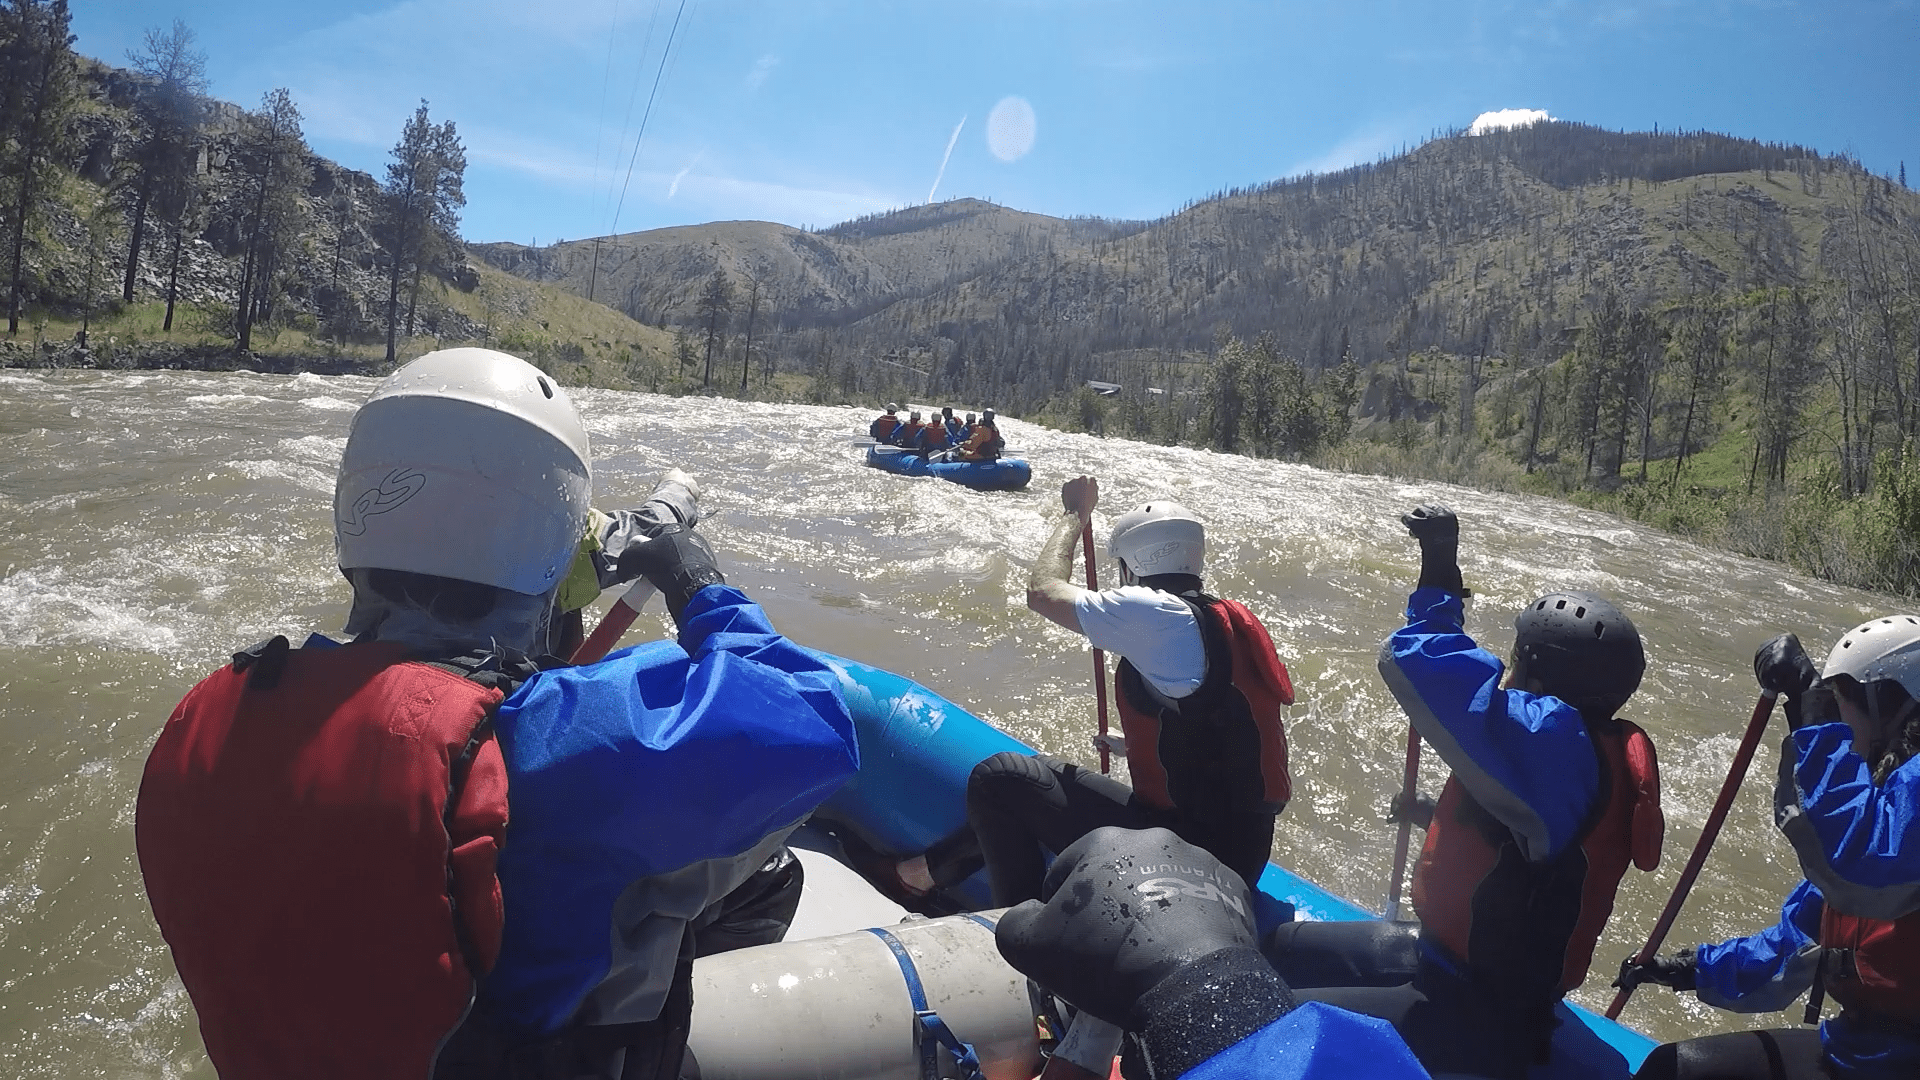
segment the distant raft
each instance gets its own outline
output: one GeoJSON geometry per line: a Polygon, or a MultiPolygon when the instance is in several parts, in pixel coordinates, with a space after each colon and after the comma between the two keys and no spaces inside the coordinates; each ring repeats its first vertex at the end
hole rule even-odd
{"type": "Polygon", "coordinates": [[[866,465],[905,476],[933,476],[977,490],[1017,490],[1025,488],[1030,481],[1031,471],[1027,460],[1015,457],[1003,457],[990,461],[929,463],[924,456],[888,446],[874,445],[866,450],[866,465]]]}

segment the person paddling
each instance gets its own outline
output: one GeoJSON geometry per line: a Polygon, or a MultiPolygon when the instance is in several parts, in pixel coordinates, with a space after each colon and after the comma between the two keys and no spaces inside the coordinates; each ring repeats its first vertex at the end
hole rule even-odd
{"type": "Polygon", "coordinates": [[[892,445],[911,450],[918,449],[925,426],[919,411],[910,411],[908,421],[896,429],[890,441],[892,445]]]}
{"type": "Polygon", "coordinates": [[[888,442],[900,424],[897,414],[900,408],[899,403],[889,403],[884,413],[869,424],[869,434],[877,442],[888,442]]]}
{"type": "Polygon", "coordinates": [[[981,413],[966,442],[956,453],[951,456],[953,460],[966,461],[982,461],[997,460],[1005,449],[1005,443],[997,429],[994,410],[988,409],[981,413]]]}
{"type": "Polygon", "coordinates": [[[1097,482],[1081,476],[1062,486],[1063,513],[1033,567],[1026,596],[1029,608],[1122,658],[1113,679],[1124,735],[1108,745],[1128,758],[1133,787],[1065,761],[1013,752],[998,753],[975,766],[967,786],[968,815],[990,873],[996,907],[1039,897],[1047,852],[1056,853],[1098,826],[1165,827],[1208,851],[1253,887],[1270,857],[1274,823],[1291,794],[1281,708],[1294,703],[1293,687],[1264,626],[1244,605],[1203,592],[1205,530],[1198,518],[1179,504],[1157,499],[1115,521],[1108,548],[1119,564],[1120,587],[1094,593],[1071,583],[1074,551],[1098,501],[1097,482]]]}
{"type": "Polygon", "coordinates": [[[1407,624],[1384,643],[1378,663],[1382,677],[1414,726],[1452,770],[1436,805],[1395,806],[1393,816],[1412,814],[1428,833],[1411,882],[1418,938],[1380,922],[1288,924],[1265,942],[1268,958],[1302,996],[1392,1020],[1428,1070],[1516,1080],[1548,1058],[1560,999],[1583,982],[1627,866],[1657,868],[1664,829],[1653,743],[1636,724],[1616,717],[1641,683],[1645,668],[1644,645],[1630,619],[1611,602],[1589,593],[1558,590],[1537,598],[1518,614],[1512,668],[1501,690],[1502,663],[1462,630],[1464,586],[1457,562],[1458,520],[1447,507],[1427,504],[1401,518],[1421,547],[1421,575],[1406,608],[1407,624]]]}
{"type": "Polygon", "coordinates": [[[1617,986],[1659,985],[1693,993],[1705,1004],[1740,1013],[1783,1010],[1809,991],[1808,1023],[1819,1018],[1823,996],[1832,996],[1841,1012],[1813,1028],[1728,1033],[1663,1045],[1651,1054],[1636,1076],[1651,1079],[1804,1080],[1833,1077],[1887,1080],[1920,1076],[1920,803],[1920,615],[1899,615],[1870,620],[1841,637],[1818,673],[1795,635],[1781,635],[1761,647],[1754,660],[1760,687],[1783,698],[1788,727],[1775,803],[1777,820],[1793,847],[1805,878],[1784,901],[1780,923],[1759,933],[1640,962],[1624,961],[1617,986]]]}
{"type": "Polygon", "coordinates": [[[688,1030],[697,927],[772,876],[798,877],[781,859],[784,836],[853,773],[858,750],[835,673],[774,631],[761,609],[725,582],[709,544],[671,505],[695,489],[677,479],[638,515],[659,523],[618,557],[619,578],[644,578],[662,594],[679,636],[576,668],[532,659],[586,524],[591,481],[587,432],[565,392],[535,367],[504,353],[468,348],[429,353],[388,376],[355,415],[337,478],[333,515],[337,563],[353,588],[345,645],[314,634],[296,649],[281,635],[244,650],[187,694],[162,729],[145,767],[136,808],[135,841],[151,908],[197,1014],[208,1055],[223,1080],[552,1077],[677,1078],[688,1030]]]}

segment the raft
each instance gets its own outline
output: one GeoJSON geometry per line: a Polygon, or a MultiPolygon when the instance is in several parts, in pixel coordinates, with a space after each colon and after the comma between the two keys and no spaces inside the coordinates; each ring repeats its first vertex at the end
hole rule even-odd
{"type": "Polygon", "coordinates": [[[1026,487],[1031,477],[1030,465],[1023,458],[1005,457],[990,461],[966,462],[928,462],[924,455],[909,452],[893,447],[875,445],[867,448],[865,461],[868,466],[905,476],[931,476],[957,483],[976,490],[1018,490],[1026,487]]]}
{"type": "MultiPolygon", "coordinates": [[[[974,1048],[987,1080],[1030,1079],[1042,1059],[1033,1021],[1044,1003],[1029,996],[1026,981],[1000,960],[992,941],[989,885],[983,868],[927,897],[907,897],[884,876],[895,861],[924,853],[965,826],[965,781],[974,765],[997,751],[1035,751],[910,679],[862,663],[812,651],[836,672],[855,725],[860,755],[859,771],[795,832],[789,842],[806,867],[805,894],[787,941],[703,958],[695,964],[695,1005],[689,1048],[704,1080],[773,1080],[777,1078],[924,1078],[932,1060],[950,1068],[941,1037],[922,1017],[932,1013],[956,1040],[974,1048]],[[908,915],[908,905],[938,917],[908,915]]],[[[1656,1045],[1652,1039],[1578,1006],[1561,1003],[1552,1064],[1534,1067],[1529,1080],[1627,1080],[1656,1045]]],[[[1368,911],[1271,862],[1258,882],[1255,907],[1261,933],[1285,919],[1348,920],[1372,918],[1368,911]]]]}

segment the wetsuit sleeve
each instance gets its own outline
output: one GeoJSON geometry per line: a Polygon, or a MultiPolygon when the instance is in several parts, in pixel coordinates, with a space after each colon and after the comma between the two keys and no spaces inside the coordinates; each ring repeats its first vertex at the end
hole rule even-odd
{"type": "Polygon", "coordinates": [[[1700,1001],[1717,1008],[1744,1013],[1772,1012],[1785,1008],[1810,988],[1817,971],[1820,948],[1816,939],[1824,906],[1822,895],[1811,882],[1803,881],[1785,901],[1780,922],[1760,933],[1719,943],[1699,945],[1696,955],[1696,994],[1700,1001]]]}
{"type": "Polygon", "coordinates": [[[610,588],[623,582],[618,572],[619,559],[629,546],[643,543],[656,535],[665,525],[698,523],[699,515],[698,506],[685,488],[678,485],[668,485],[636,509],[615,511],[605,517],[598,531],[598,548],[591,555],[601,590],[610,588]]]}
{"type": "Polygon", "coordinates": [[[1872,783],[1870,764],[1854,750],[1851,728],[1843,722],[1804,727],[1791,733],[1783,747],[1782,770],[1776,793],[1776,820],[1797,853],[1803,870],[1835,909],[1866,918],[1895,919],[1920,909],[1920,828],[1915,825],[1920,812],[1920,756],[1906,761],[1881,785],[1872,783]]]}
{"type": "Polygon", "coordinates": [[[1577,838],[1600,788],[1599,761],[1579,711],[1556,698],[1500,688],[1504,665],[1461,630],[1461,598],[1434,587],[1414,591],[1407,608],[1407,625],[1383,644],[1378,664],[1381,675],[1420,735],[1431,744],[1478,802],[1513,833],[1522,853],[1532,862],[1555,856],[1577,838]]]}

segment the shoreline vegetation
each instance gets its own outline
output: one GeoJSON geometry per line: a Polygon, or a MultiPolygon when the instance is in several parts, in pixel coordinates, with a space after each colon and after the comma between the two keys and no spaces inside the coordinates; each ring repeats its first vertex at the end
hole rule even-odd
{"type": "MultiPolygon", "coordinates": [[[[1226,339],[1211,369],[1214,379],[1259,379],[1269,390],[1242,397],[1237,406],[1250,431],[1233,433],[1236,448],[1220,447],[1222,417],[1205,403],[1177,403],[1160,411],[1131,407],[1125,398],[1085,392],[1023,418],[1055,429],[1160,442],[1181,441],[1247,457],[1278,457],[1336,471],[1543,496],[1607,513],[1709,546],[1780,563],[1826,581],[1909,597],[1920,596],[1920,459],[1908,448],[1880,451],[1869,491],[1848,495],[1834,465],[1795,457],[1785,483],[1747,485],[1757,478],[1754,431],[1736,423],[1688,459],[1655,458],[1597,484],[1559,455],[1543,454],[1530,471],[1498,438],[1482,433],[1448,433],[1444,421],[1363,417],[1365,393],[1380,398],[1377,373],[1365,384],[1360,369],[1344,364],[1315,382],[1255,344],[1226,339]],[[1283,403],[1275,390],[1296,387],[1299,397],[1283,403]],[[1349,416],[1344,435],[1337,415],[1343,404],[1349,416]],[[1168,439],[1177,426],[1197,438],[1168,439]]],[[[371,352],[301,350],[238,353],[228,341],[121,341],[110,335],[93,349],[46,339],[36,349],[0,340],[0,368],[97,371],[176,370],[382,375],[392,367],[371,352]]],[[[530,351],[534,361],[567,384],[686,395],[703,391],[688,369],[662,379],[642,367],[579,360],[562,344],[530,351]]],[[[756,400],[853,405],[801,378],[782,376],[749,395],[756,400]]],[[[419,354],[441,343],[414,340],[405,353],[419,354]]],[[[1428,357],[1426,363],[1444,367],[1448,358],[1428,357]]],[[[1417,362],[1405,374],[1424,374],[1417,362]]]]}

